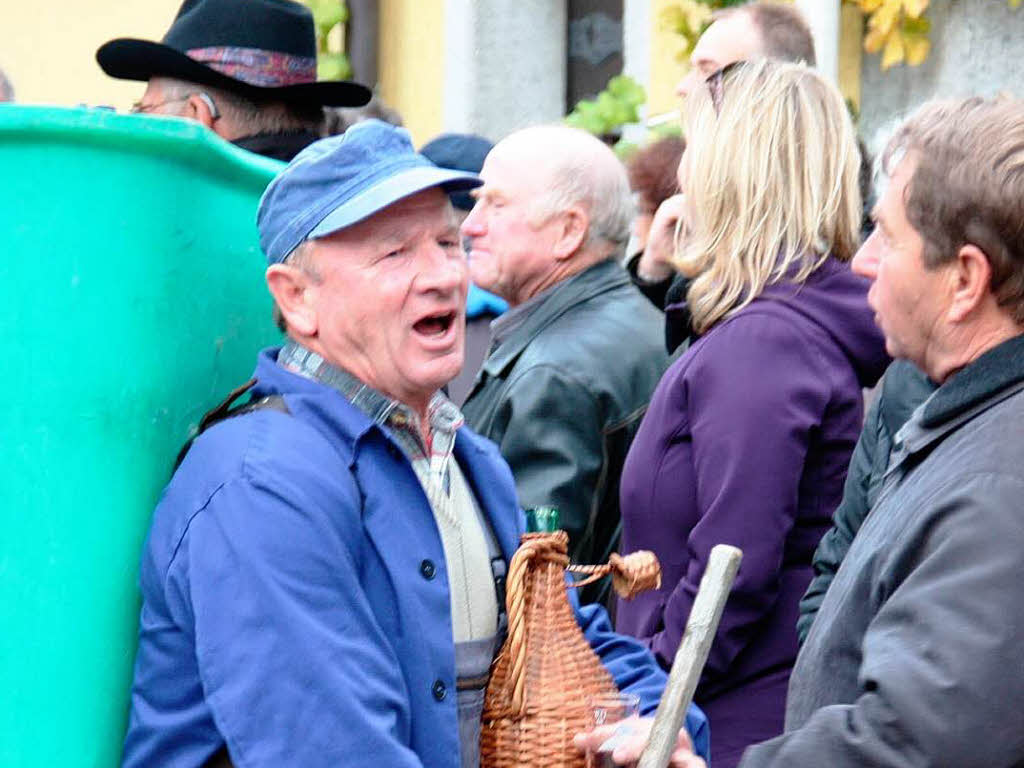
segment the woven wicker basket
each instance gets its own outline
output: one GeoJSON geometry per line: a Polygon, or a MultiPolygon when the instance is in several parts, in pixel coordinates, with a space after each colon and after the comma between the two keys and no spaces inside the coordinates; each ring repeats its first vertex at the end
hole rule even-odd
{"type": "MultiPolygon", "coordinates": [[[[572,743],[573,735],[591,728],[589,702],[593,697],[618,692],[614,682],[582,634],[569,603],[565,575],[568,565],[566,533],[562,532],[526,534],[510,565],[507,583],[508,636],[495,662],[483,705],[480,768],[544,767],[549,768],[585,768],[584,756],[572,743]]],[[[591,575],[578,586],[611,572],[616,591],[627,598],[660,582],[660,569],[653,553],[639,552],[624,558],[614,555],[606,566],[572,566],[570,570],[591,575]]]]}

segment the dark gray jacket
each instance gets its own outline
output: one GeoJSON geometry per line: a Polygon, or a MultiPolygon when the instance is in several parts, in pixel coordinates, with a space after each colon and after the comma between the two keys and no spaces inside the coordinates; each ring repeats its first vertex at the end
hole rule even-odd
{"type": "Polygon", "coordinates": [[[791,677],[784,735],[746,750],[741,768],[825,766],[829,768],[943,766],[989,768],[1024,765],[1024,665],[1021,661],[1021,639],[1024,635],[1024,601],[1019,593],[1024,527],[1024,335],[992,349],[950,379],[925,402],[898,433],[878,501],[853,542],[819,610],[791,677]]]}
{"type": "Polygon", "coordinates": [[[497,443],[513,471],[520,502],[525,507],[549,505],[559,508],[563,526],[569,534],[572,560],[585,563],[601,561],[617,545],[619,478],[626,453],[668,359],[662,344],[663,315],[634,288],[621,265],[607,260],[559,284],[485,361],[463,410],[470,427],[497,443]]]}
{"type": "Polygon", "coordinates": [[[800,644],[804,642],[823,598],[856,534],[877,498],[889,459],[893,437],[920,404],[935,390],[935,385],[915,365],[905,360],[896,360],[889,366],[868,412],[863,429],[854,450],[844,487],[842,500],[833,517],[833,526],[823,537],[814,554],[813,565],[815,575],[799,605],[800,613],[797,628],[800,644]]]}

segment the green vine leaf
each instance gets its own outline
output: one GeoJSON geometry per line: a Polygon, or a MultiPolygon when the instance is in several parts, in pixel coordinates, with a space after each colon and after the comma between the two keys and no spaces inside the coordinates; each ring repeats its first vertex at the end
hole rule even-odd
{"type": "Polygon", "coordinates": [[[351,77],[351,68],[350,63],[347,57],[344,53],[336,52],[330,52],[326,53],[320,53],[317,58],[317,74],[318,80],[343,80],[351,77]]]}
{"type": "Polygon", "coordinates": [[[675,4],[664,7],[659,15],[659,24],[665,29],[682,38],[683,45],[676,54],[676,60],[685,61],[694,48],[697,40],[710,23],[712,14],[712,7],[709,3],[698,0],[678,0],[675,4]]]}
{"type": "Polygon", "coordinates": [[[342,50],[334,50],[330,40],[330,34],[337,26],[346,24],[350,16],[347,4],[342,0],[302,0],[310,9],[313,16],[317,47],[317,75],[319,80],[332,80],[345,79],[351,76],[351,65],[342,50]]]}
{"type": "Polygon", "coordinates": [[[339,23],[345,23],[348,18],[347,6],[340,0],[306,0],[313,14],[316,27],[319,34],[326,35],[339,23]]]}
{"type": "Polygon", "coordinates": [[[646,93],[643,87],[631,77],[624,75],[618,75],[610,79],[605,89],[592,100],[581,100],[564,120],[568,125],[584,130],[597,136],[603,136],[613,133],[624,125],[639,122],[638,107],[646,101],[646,93]]]}

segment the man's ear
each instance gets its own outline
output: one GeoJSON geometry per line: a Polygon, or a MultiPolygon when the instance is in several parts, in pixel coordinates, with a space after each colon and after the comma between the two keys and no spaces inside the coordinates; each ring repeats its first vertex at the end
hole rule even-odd
{"type": "Polygon", "coordinates": [[[267,285],[287,324],[290,333],[300,337],[314,337],[318,329],[318,319],[314,303],[316,285],[312,276],[307,272],[297,267],[285,264],[272,264],[267,269],[265,274],[267,285]]]}
{"type": "Polygon", "coordinates": [[[214,124],[219,116],[215,113],[216,107],[211,107],[213,103],[209,96],[204,99],[200,93],[192,93],[186,100],[186,116],[199,122],[209,129],[214,130],[214,124]]]}
{"type": "Polygon", "coordinates": [[[557,260],[565,260],[574,255],[583,245],[586,240],[590,222],[588,212],[581,205],[575,205],[559,214],[560,226],[557,239],[554,245],[553,253],[557,260]]]}
{"type": "Polygon", "coordinates": [[[968,243],[961,247],[957,254],[955,261],[951,264],[952,270],[951,278],[954,282],[952,289],[952,299],[949,309],[949,319],[954,322],[962,321],[984,302],[990,291],[992,272],[990,263],[986,254],[979,247],[968,243]]]}

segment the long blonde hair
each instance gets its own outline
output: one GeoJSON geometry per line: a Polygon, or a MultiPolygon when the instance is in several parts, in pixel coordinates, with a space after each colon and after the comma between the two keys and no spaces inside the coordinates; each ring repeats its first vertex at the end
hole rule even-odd
{"type": "Polygon", "coordinates": [[[687,97],[687,149],[682,161],[692,228],[676,255],[675,267],[693,278],[687,297],[695,329],[701,333],[752,302],[770,284],[786,279],[802,284],[830,255],[847,262],[856,251],[862,211],[858,184],[859,154],[851,121],[841,95],[826,79],[805,65],[763,60],[735,65],[722,74],[714,104],[710,87],[699,89],[687,97]]]}

